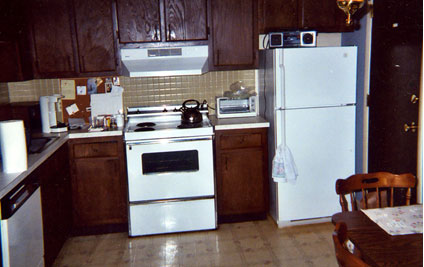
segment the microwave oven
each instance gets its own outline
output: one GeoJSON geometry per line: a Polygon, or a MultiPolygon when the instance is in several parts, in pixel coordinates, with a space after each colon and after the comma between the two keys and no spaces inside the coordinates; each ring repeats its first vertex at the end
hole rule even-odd
{"type": "Polygon", "coordinates": [[[234,99],[226,97],[218,97],[216,100],[216,114],[218,118],[246,117],[252,117],[257,115],[257,96],[253,96],[243,99],[234,99]]]}

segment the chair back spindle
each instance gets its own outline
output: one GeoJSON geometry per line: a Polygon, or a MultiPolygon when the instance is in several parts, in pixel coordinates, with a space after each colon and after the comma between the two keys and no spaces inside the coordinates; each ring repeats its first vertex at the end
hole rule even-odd
{"type": "Polygon", "coordinates": [[[350,196],[350,202],[351,210],[374,208],[380,208],[389,206],[392,207],[397,203],[394,201],[395,197],[395,188],[398,189],[406,190],[405,199],[401,205],[410,205],[412,188],[414,188],[416,184],[416,177],[409,173],[399,175],[386,172],[375,172],[377,173],[359,174],[353,175],[345,179],[338,179],[336,182],[336,191],[340,198],[340,203],[343,211],[349,211],[349,205],[345,197],[348,193],[350,196]]]}

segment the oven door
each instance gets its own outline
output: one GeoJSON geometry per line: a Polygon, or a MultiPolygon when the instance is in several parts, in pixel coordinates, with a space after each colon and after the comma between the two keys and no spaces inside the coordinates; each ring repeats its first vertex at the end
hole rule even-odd
{"type": "Polygon", "coordinates": [[[186,198],[204,196],[214,196],[214,179],[212,137],[194,137],[192,138],[183,138],[152,140],[132,142],[128,142],[126,146],[127,160],[129,195],[129,201],[131,202],[186,198]]]}

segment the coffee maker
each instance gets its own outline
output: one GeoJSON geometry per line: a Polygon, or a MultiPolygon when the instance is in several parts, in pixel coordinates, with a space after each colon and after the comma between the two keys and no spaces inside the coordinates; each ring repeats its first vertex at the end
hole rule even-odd
{"type": "Polygon", "coordinates": [[[62,132],[67,131],[67,127],[58,127],[58,120],[61,120],[62,116],[61,107],[61,98],[64,96],[57,94],[50,96],[40,96],[40,107],[42,127],[42,132],[45,133],[58,132],[62,132]]]}

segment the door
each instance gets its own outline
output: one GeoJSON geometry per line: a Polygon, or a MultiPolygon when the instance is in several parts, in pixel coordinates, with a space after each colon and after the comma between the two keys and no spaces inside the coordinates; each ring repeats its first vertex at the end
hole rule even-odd
{"type": "Polygon", "coordinates": [[[32,3],[32,35],[34,43],[35,55],[35,66],[39,75],[44,76],[54,73],[59,74],[66,74],[75,73],[75,64],[73,50],[73,40],[71,31],[72,23],[71,21],[69,1],[65,0],[37,0],[32,3]]]}
{"type": "Polygon", "coordinates": [[[305,48],[279,49],[276,55],[277,59],[279,71],[276,71],[276,81],[283,83],[277,85],[276,100],[276,107],[292,108],[326,106],[338,106],[344,104],[356,103],[356,71],[357,47],[320,47],[318,48],[305,48]]]}
{"type": "Polygon", "coordinates": [[[126,149],[127,159],[129,198],[129,202],[193,197],[214,195],[214,180],[213,159],[212,142],[211,138],[184,138],[160,141],[143,141],[131,143],[127,143],[126,149]]]}
{"type": "Polygon", "coordinates": [[[198,40],[207,40],[207,23],[206,0],[165,0],[165,13],[166,41],[175,41],[198,40]]]}
{"type": "Polygon", "coordinates": [[[218,214],[222,217],[234,215],[254,213],[260,213],[267,209],[266,197],[264,195],[264,189],[263,174],[266,162],[263,162],[264,157],[262,147],[257,148],[250,148],[242,150],[236,150],[221,152],[220,156],[221,167],[219,175],[219,185],[217,197],[218,203],[218,214]]]}
{"type": "Polygon", "coordinates": [[[255,68],[258,63],[258,52],[257,27],[257,1],[251,0],[236,0],[232,1],[220,0],[215,0],[211,2],[211,8],[212,44],[210,44],[210,55],[214,55],[210,60],[210,69],[219,68],[240,68],[244,67],[249,68],[255,68]]]}
{"type": "MultiPolygon", "coordinates": [[[[2,266],[44,266],[44,261],[43,256],[44,252],[43,239],[43,230],[41,206],[41,197],[39,188],[35,191],[31,193],[27,191],[24,187],[17,192],[18,196],[15,203],[11,204],[19,207],[13,215],[7,219],[1,220],[1,232],[2,266]],[[26,191],[24,194],[18,195],[22,191],[26,191]],[[25,203],[19,203],[19,201],[23,201],[25,203]]],[[[14,199],[13,194],[9,199],[14,199]]]]}
{"type": "MultiPolygon", "coordinates": [[[[409,172],[416,175],[417,159],[417,131],[410,129],[406,131],[406,127],[418,124],[418,102],[412,97],[422,98],[419,94],[422,44],[422,1],[413,1],[421,4],[421,18],[414,27],[408,22],[417,20],[419,12],[397,8],[397,12],[391,8],[385,13],[385,6],[376,5],[372,36],[370,93],[369,110],[369,152],[368,172],[387,171],[395,173],[402,173],[409,172]]],[[[388,7],[394,7],[398,1],[385,1],[388,7]]]]}
{"type": "Polygon", "coordinates": [[[280,114],[278,122],[281,126],[277,126],[277,135],[278,145],[285,141],[286,144],[291,151],[298,170],[298,176],[295,183],[277,183],[278,205],[278,221],[286,221],[330,216],[341,210],[338,197],[335,191],[335,183],[337,179],[347,177],[353,174],[355,170],[355,106],[345,106],[343,107],[317,108],[276,111],[280,114]]]}
{"type": "Polygon", "coordinates": [[[346,16],[343,11],[338,8],[334,0],[308,1],[310,0],[299,0],[299,4],[301,11],[299,14],[299,28],[304,29],[308,29],[320,31],[345,31],[348,29],[345,24],[345,20],[346,16]]]}
{"type": "Polygon", "coordinates": [[[117,13],[118,17],[119,39],[120,43],[156,42],[161,42],[161,28],[160,5],[160,0],[117,0],[117,13]]]}
{"type": "Polygon", "coordinates": [[[298,9],[299,5],[297,0],[261,0],[261,7],[262,9],[260,14],[259,27],[260,33],[267,33],[275,31],[280,31],[284,29],[289,30],[298,29],[298,9]]]}
{"type": "Polygon", "coordinates": [[[83,158],[75,159],[73,163],[75,175],[73,178],[73,190],[72,195],[74,206],[74,226],[81,227],[100,226],[110,224],[117,224],[126,223],[127,219],[127,211],[125,186],[123,184],[125,182],[121,174],[120,163],[121,159],[112,157],[98,157],[94,158],[83,158]]]}
{"type": "Polygon", "coordinates": [[[74,0],[76,29],[77,37],[77,44],[80,67],[80,72],[100,72],[115,71],[117,66],[116,64],[115,41],[113,26],[112,4],[112,0],[92,0],[88,1],[84,0],[74,0]]]}

